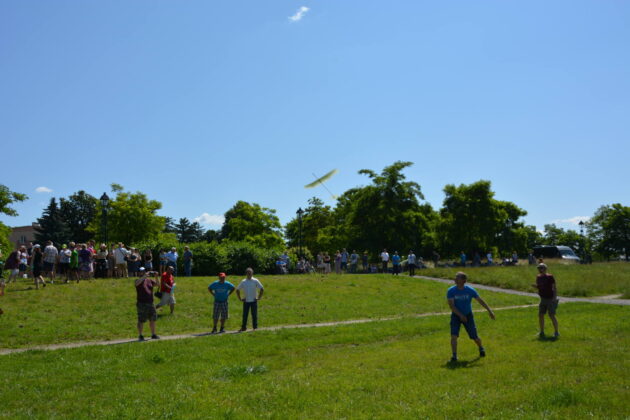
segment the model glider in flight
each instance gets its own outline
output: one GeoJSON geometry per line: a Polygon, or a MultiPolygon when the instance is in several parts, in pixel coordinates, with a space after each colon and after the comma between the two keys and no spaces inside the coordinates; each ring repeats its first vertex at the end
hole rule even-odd
{"type": "Polygon", "coordinates": [[[305,188],[313,188],[319,185],[323,186],[326,189],[333,199],[337,199],[337,196],[333,194],[332,193],[326,186],[326,185],[323,183],[333,177],[338,171],[337,169],[333,169],[333,170],[318,178],[316,174],[312,174],[316,180],[306,185],[305,184],[305,188]]]}

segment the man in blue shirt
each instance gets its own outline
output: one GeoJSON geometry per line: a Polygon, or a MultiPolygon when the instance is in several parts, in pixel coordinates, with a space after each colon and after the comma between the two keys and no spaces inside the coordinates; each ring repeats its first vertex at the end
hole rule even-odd
{"type": "Polygon", "coordinates": [[[209,285],[208,290],[214,296],[213,321],[213,327],[212,334],[217,334],[217,325],[219,318],[221,321],[221,325],[219,333],[224,333],[225,322],[228,318],[228,296],[234,292],[235,288],[231,283],[226,281],[226,273],[219,273],[218,280],[209,285]]]}
{"type": "Polygon", "coordinates": [[[494,313],[486,303],[479,295],[475,289],[465,284],[467,280],[466,274],[462,272],[457,272],[455,279],[456,285],[449,288],[447,292],[447,297],[448,303],[452,311],[450,324],[451,326],[451,337],[452,357],[451,362],[457,362],[457,341],[461,324],[463,323],[470,339],[474,340],[478,346],[480,357],[485,357],[485,351],[481,340],[478,336],[472,310],[472,298],[476,299],[488,312],[491,319],[495,319],[494,313]]]}
{"type": "Polygon", "coordinates": [[[177,251],[175,247],[173,247],[170,252],[166,253],[165,255],[167,262],[167,266],[169,266],[173,267],[174,273],[172,274],[177,275],[177,263],[178,255],[177,251]]]}
{"type": "Polygon", "coordinates": [[[392,255],[393,271],[392,275],[397,275],[400,273],[400,269],[401,257],[399,256],[397,251],[395,251],[393,257],[392,255]]]}

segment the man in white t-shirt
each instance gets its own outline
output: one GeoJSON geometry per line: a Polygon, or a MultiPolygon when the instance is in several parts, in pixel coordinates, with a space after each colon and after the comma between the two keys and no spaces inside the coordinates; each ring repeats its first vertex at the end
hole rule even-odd
{"type": "Polygon", "coordinates": [[[43,252],[43,275],[44,277],[48,276],[50,278],[50,282],[54,284],[55,274],[55,265],[57,261],[58,253],[57,248],[53,245],[52,241],[47,241],[46,246],[43,252]]]}
{"type": "Polygon", "coordinates": [[[118,277],[128,277],[127,263],[126,260],[130,252],[125,248],[123,243],[119,243],[117,248],[114,250],[114,254],[117,274],[118,277]]]}
{"type": "Polygon", "coordinates": [[[253,277],[253,268],[246,268],[246,278],[242,280],[236,289],[238,299],[243,302],[243,310],[242,325],[239,331],[240,332],[246,331],[249,310],[252,314],[253,329],[256,330],[258,326],[257,305],[258,300],[262,298],[264,290],[262,285],[259,280],[253,277]],[[244,293],[244,297],[241,297],[241,289],[244,293]]]}
{"type": "Polygon", "coordinates": [[[387,249],[384,249],[380,256],[382,261],[382,272],[387,274],[388,270],[389,254],[388,255],[387,249]]]}

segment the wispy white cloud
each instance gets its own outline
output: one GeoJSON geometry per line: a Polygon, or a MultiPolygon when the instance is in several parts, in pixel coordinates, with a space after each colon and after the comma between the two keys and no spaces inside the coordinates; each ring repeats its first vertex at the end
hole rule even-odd
{"type": "Polygon", "coordinates": [[[577,216],[570,218],[566,219],[562,219],[554,220],[553,223],[564,223],[568,224],[579,225],[580,221],[587,222],[590,220],[590,217],[584,216],[577,216]]]}
{"type": "Polygon", "coordinates": [[[39,186],[41,187],[38,187],[34,190],[38,193],[49,193],[53,192],[53,190],[49,188],[44,186],[39,186]]]}
{"type": "Polygon", "coordinates": [[[206,212],[193,219],[194,221],[199,223],[203,225],[209,225],[220,226],[224,224],[225,220],[224,215],[214,215],[206,212]]]}
{"type": "Polygon", "coordinates": [[[294,15],[288,17],[288,19],[292,22],[297,22],[301,20],[304,16],[310,9],[309,7],[303,6],[301,6],[294,15]]]}

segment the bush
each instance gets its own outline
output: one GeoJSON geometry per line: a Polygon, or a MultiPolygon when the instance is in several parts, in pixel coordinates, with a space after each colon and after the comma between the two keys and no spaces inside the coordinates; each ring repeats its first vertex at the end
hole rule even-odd
{"type": "Polygon", "coordinates": [[[159,261],[159,253],[161,249],[169,250],[174,246],[179,254],[177,271],[183,274],[183,258],[184,246],[188,246],[193,253],[193,275],[209,275],[213,276],[220,272],[224,272],[232,274],[244,274],[246,267],[252,267],[256,273],[274,274],[275,262],[280,254],[278,250],[259,247],[247,242],[240,242],[224,241],[220,243],[215,241],[211,242],[200,242],[184,244],[178,243],[173,234],[165,234],[154,240],[139,243],[132,245],[142,252],[147,249],[151,249],[156,267],[159,261]]]}

